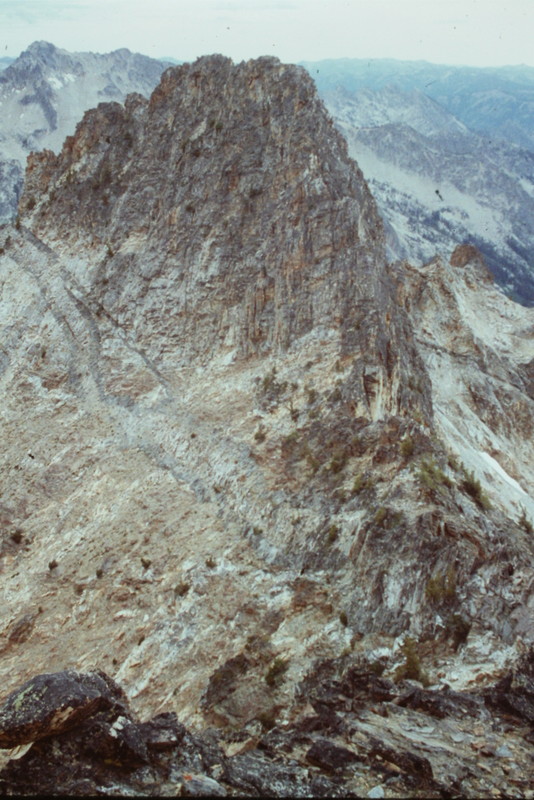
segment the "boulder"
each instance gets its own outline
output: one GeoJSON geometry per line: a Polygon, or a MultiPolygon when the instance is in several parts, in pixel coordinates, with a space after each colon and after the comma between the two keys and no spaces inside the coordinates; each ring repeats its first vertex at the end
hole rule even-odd
{"type": "Polygon", "coordinates": [[[56,673],[47,673],[38,675],[28,681],[9,695],[0,710],[0,748],[9,749],[50,736],[62,733],[78,725],[84,720],[104,708],[115,708],[127,712],[128,702],[122,689],[101,671],[86,673],[80,673],[73,670],[66,670],[56,673]]]}

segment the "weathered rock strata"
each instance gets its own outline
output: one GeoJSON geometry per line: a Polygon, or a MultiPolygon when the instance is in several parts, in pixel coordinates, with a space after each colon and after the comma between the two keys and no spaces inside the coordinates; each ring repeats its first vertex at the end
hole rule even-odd
{"type": "Polygon", "coordinates": [[[528,654],[499,683],[482,692],[468,693],[423,688],[412,680],[398,684],[380,677],[366,662],[347,668],[345,658],[317,663],[299,687],[300,707],[290,722],[279,726],[269,717],[232,732],[210,729],[194,734],[168,712],[141,723],[129,707],[120,689],[108,676],[65,673],[38,677],[17,692],[0,711],[0,735],[5,746],[6,722],[12,745],[26,744],[32,726],[37,738],[29,750],[15,752],[0,773],[1,794],[85,795],[90,794],[181,796],[348,797],[466,797],[489,796],[533,797],[534,786],[527,766],[534,756],[532,653],[528,654]],[[87,698],[97,680],[104,688],[75,720],[65,718],[64,710],[74,694],[87,698]],[[54,686],[54,693],[45,699],[47,713],[56,719],[55,730],[42,735],[43,686],[54,686]],[[16,711],[16,699],[24,696],[24,713],[16,711]]]}
{"type": "MultiPolygon", "coordinates": [[[[164,347],[174,358],[212,358],[221,351],[239,356],[280,351],[318,327],[339,333],[343,355],[365,347],[368,371],[379,358],[373,381],[379,385],[386,362],[390,380],[399,357],[384,334],[384,316],[392,317],[384,273],[383,234],[376,208],[361,175],[347,156],[346,146],[326,114],[306,73],[268,58],[236,66],[221,56],[167,71],[147,106],[140,97],[130,97],[124,108],[116,104],[103,104],[87,115],[58,157],[47,151],[31,157],[21,209],[40,238],[104,248],[105,256],[89,287],[93,300],[127,328],[134,328],[156,358],[164,358],[164,347]],[[134,312],[133,298],[143,313],[134,312]]],[[[396,411],[402,402],[393,396],[388,404],[396,411]]],[[[388,325],[402,325],[397,314],[388,325]]]]}
{"type": "MultiPolygon", "coordinates": [[[[227,729],[296,722],[304,700],[298,688],[317,662],[340,657],[344,668],[370,652],[384,667],[384,703],[398,675],[457,688],[490,686],[533,640],[531,575],[534,547],[528,482],[533,462],[522,438],[534,423],[532,401],[533,313],[499,297],[485,279],[475,253],[458,250],[449,264],[386,266],[381,227],[373,199],[303,71],[267,58],[236,66],[220,56],[168,71],[148,103],[138,96],[89,111],[59,155],[44,152],[29,160],[19,226],[2,229],[2,327],[5,345],[0,356],[4,433],[1,555],[5,612],[0,670],[7,689],[38,671],[105,669],[124,685],[137,713],[176,712],[187,726],[227,729]],[[507,406],[521,424],[504,423],[501,411],[507,406]],[[477,302],[489,321],[480,325],[477,302]]],[[[392,757],[410,749],[400,740],[369,745],[366,756],[417,769],[427,779],[442,781],[426,752],[392,757]]],[[[312,736],[304,742],[310,768],[335,770],[353,746],[340,739],[325,745],[312,736]]],[[[235,789],[252,791],[245,776],[261,753],[235,755],[235,789]]],[[[434,706],[438,691],[395,706],[400,716],[434,706]]],[[[329,709],[316,730],[323,741],[338,724],[329,709]]],[[[260,794],[274,778],[267,776],[252,786],[260,794]]],[[[314,793],[334,790],[318,776],[314,793]]],[[[206,776],[198,763],[186,769],[206,776]]]]}

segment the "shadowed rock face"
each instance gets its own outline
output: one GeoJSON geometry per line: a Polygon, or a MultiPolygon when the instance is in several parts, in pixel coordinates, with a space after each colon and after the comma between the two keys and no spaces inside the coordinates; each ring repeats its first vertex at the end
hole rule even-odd
{"type": "Polygon", "coordinates": [[[95,714],[101,708],[110,706],[125,710],[127,705],[126,697],[117,685],[103,673],[80,674],[71,670],[61,673],[40,675],[30,680],[9,696],[0,712],[0,748],[12,748],[35,741],[44,737],[59,734],[76,726],[85,718],[95,714]]]}
{"type": "MultiPolygon", "coordinates": [[[[503,304],[464,252],[461,265],[385,265],[382,232],[373,199],[303,70],[268,59],[237,65],[216,55],[166,72],[149,102],[131,95],[124,106],[106,103],[86,115],[59,155],[40,153],[29,160],[19,228],[4,229],[1,385],[6,400],[2,470],[8,478],[1,504],[5,613],[0,671],[10,689],[15,676],[58,669],[106,669],[126,688],[136,709],[151,714],[173,708],[187,724],[232,727],[293,720],[299,703],[296,688],[317,661],[373,651],[393,677],[402,666],[408,677],[464,685],[480,674],[488,684],[532,636],[529,587],[533,542],[517,510],[532,458],[523,445],[503,467],[508,432],[494,423],[511,396],[528,430],[534,415],[519,365],[533,360],[528,311],[503,304]],[[508,468],[517,477],[514,497],[496,492],[487,500],[494,476],[508,468]],[[495,393],[488,405],[475,400],[474,373],[495,393]],[[500,452],[486,442],[498,431],[500,452]],[[478,326],[477,307],[484,307],[484,329],[478,326]]],[[[348,757],[334,748],[320,758],[315,747],[310,757],[316,766],[348,757]]]]}
{"type": "Polygon", "coordinates": [[[211,57],[168,71],[148,103],[131,96],[124,108],[110,103],[88,114],[57,158],[49,152],[32,156],[21,211],[31,211],[32,230],[46,240],[59,235],[66,241],[108,246],[109,258],[97,275],[92,290],[110,312],[133,325],[131,302],[142,303],[143,337],[157,335],[154,310],[165,308],[173,328],[164,332],[176,350],[205,359],[223,346],[244,354],[283,349],[318,326],[339,330],[347,347],[354,344],[356,324],[373,329],[373,338],[384,338],[369,317],[386,313],[389,301],[383,282],[383,232],[376,208],[361,175],[347,156],[345,143],[334,129],[305,71],[266,58],[236,66],[223,57],[211,57]],[[165,293],[156,287],[165,282],[165,293]]]}
{"type": "Polygon", "coordinates": [[[209,361],[222,354],[227,359],[281,353],[304,336],[320,331],[339,338],[340,357],[360,354],[352,387],[355,402],[375,416],[404,413],[420,403],[425,417],[431,413],[427,390],[420,398],[407,391],[407,375],[417,361],[408,320],[402,310],[395,307],[394,290],[385,269],[383,231],[373,198],[304,70],[267,58],[236,65],[220,55],[168,70],[148,103],[139,96],[130,96],[125,105],[103,104],[87,114],[58,157],[47,151],[30,158],[20,210],[35,233],[47,242],[60,240],[75,251],[81,245],[106,253],[87,286],[93,301],[135,333],[152,357],[165,360],[168,352],[173,364],[209,361]]]}

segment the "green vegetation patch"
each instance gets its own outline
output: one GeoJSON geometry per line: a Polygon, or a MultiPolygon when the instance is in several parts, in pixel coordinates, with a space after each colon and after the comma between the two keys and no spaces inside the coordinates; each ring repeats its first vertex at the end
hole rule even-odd
{"type": "Polygon", "coordinates": [[[408,636],[401,648],[404,658],[404,662],[395,670],[394,677],[395,681],[406,679],[419,681],[424,686],[428,686],[430,682],[428,675],[423,669],[418,651],[418,644],[416,640],[408,636]]]}
{"type": "Polygon", "coordinates": [[[265,675],[265,680],[268,686],[273,688],[279,686],[285,678],[285,674],[289,667],[289,660],[278,656],[272,663],[265,675]]]}
{"type": "Polygon", "coordinates": [[[431,576],[428,581],[425,588],[425,595],[428,601],[433,605],[438,606],[443,604],[447,605],[451,605],[457,601],[457,574],[454,567],[450,565],[445,572],[440,571],[431,576]]]}
{"type": "Polygon", "coordinates": [[[422,488],[432,491],[442,491],[453,486],[453,482],[438,465],[432,457],[421,461],[415,475],[422,488]]]}

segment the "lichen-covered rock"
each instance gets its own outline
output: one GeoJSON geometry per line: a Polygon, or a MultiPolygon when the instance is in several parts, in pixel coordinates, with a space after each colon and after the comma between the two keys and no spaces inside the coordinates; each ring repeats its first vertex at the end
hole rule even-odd
{"type": "Polygon", "coordinates": [[[185,774],[182,779],[182,783],[179,792],[181,796],[194,797],[223,797],[227,796],[227,790],[217,781],[212,778],[202,775],[195,775],[185,774]]]}
{"type": "Polygon", "coordinates": [[[319,767],[326,772],[333,772],[342,771],[355,762],[361,760],[355,752],[345,747],[341,747],[326,739],[322,738],[315,741],[306,754],[306,761],[319,767]]]}
{"type": "Polygon", "coordinates": [[[59,734],[76,726],[83,720],[93,715],[100,709],[113,707],[127,709],[127,699],[123,692],[110,678],[100,671],[84,674],[70,669],[62,672],[39,675],[31,679],[9,695],[0,710],[0,748],[12,748],[50,736],[59,734]]]}
{"type": "Polygon", "coordinates": [[[124,691],[102,670],[84,674],[69,671],[37,676],[11,695],[1,712],[3,747],[13,747],[16,742],[31,741],[34,745],[19,758],[10,760],[0,774],[0,793],[15,794],[63,794],[76,795],[97,794],[100,788],[113,784],[119,793],[143,792],[148,787],[163,786],[167,777],[169,753],[176,753],[187,732],[170,711],[140,723],[130,710],[124,691]]]}
{"type": "MultiPolygon", "coordinates": [[[[117,701],[78,717],[69,729],[42,737],[16,760],[12,758],[0,772],[0,795],[62,795],[175,796],[334,797],[366,797],[378,785],[387,787],[397,796],[450,797],[502,796],[529,797],[534,785],[529,775],[515,768],[532,760],[533,744],[521,726],[510,726],[510,708],[483,707],[482,693],[449,692],[437,716],[442,691],[426,689],[426,702],[407,707],[403,687],[390,682],[388,694],[377,703],[376,685],[371,672],[365,682],[363,663],[358,666],[358,675],[342,660],[328,660],[311,670],[303,684],[322,705],[322,712],[315,717],[306,716],[308,705],[304,694],[292,720],[251,736],[253,726],[230,730],[210,729],[192,732],[179,723],[174,713],[168,711],[142,723],[125,707],[120,692],[117,701]],[[358,695],[357,708],[351,703],[355,690],[358,695]]],[[[102,672],[97,676],[110,685],[114,698],[113,682],[102,672]]],[[[517,677],[522,668],[519,663],[513,670],[517,677]]]]}

